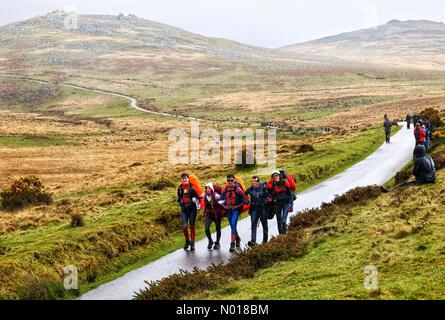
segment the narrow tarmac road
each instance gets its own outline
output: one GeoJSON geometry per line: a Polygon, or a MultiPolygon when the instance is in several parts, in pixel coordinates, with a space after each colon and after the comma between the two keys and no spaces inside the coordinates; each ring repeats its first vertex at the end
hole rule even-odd
{"type": "MultiPolygon", "coordinates": [[[[391,138],[391,144],[384,144],[375,152],[367,158],[342,173],[335,176],[300,194],[294,204],[294,212],[297,213],[303,210],[318,207],[324,202],[330,202],[334,197],[358,186],[381,185],[392,177],[410,161],[414,146],[414,140],[412,130],[407,130],[406,126],[391,138]]],[[[218,251],[207,251],[207,239],[196,242],[196,250],[193,254],[180,249],[142,267],[130,272],[119,278],[103,285],[83,295],[80,299],[85,300],[125,300],[132,299],[135,292],[146,287],[144,280],[151,281],[159,280],[180,270],[191,270],[195,267],[204,269],[213,263],[219,263],[228,260],[231,255],[229,251],[230,227],[225,227],[222,233],[222,248],[218,251]]],[[[239,221],[238,230],[244,246],[250,238],[250,218],[239,221]]],[[[269,230],[271,237],[278,234],[275,220],[270,220],[269,230]]],[[[249,215],[243,214],[244,219],[249,215]]],[[[382,140],[384,134],[382,129],[382,140]]]]}

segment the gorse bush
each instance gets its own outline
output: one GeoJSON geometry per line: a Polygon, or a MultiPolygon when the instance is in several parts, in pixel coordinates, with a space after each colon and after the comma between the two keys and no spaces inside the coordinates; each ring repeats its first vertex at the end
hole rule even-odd
{"type": "Polygon", "coordinates": [[[303,144],[299,146],[297,150],[297,153],[304,153],[311,152],[315,151],[315,147],[314,149],[313,145],[307,144],[303,144]]]}
{"type": "Polygon", "coordinates": [[[75,212],[71,214],[71,226],[74,227],[82,227],[85,225],[84,218],[82,214],[77,212],[75,212]]]}
{"type": "Polygon", "coordinates": [[[338,196],[330,203],[324,203],[318,208],[306,210],[291,218],[289,229],[294,229],[298,230],[320,225],[333,219],[340,214],[345,214],[351,205],[360,204],[365,201],[377,198],[381,193],[381,188],[378,186],[371,186],[367,187],[358,187],[349,191],[342,195],[338,196]]]}
{"type": "Polygon", "coordinates": [[[256,160],[253,152],[248,152],[247,148],[244,147],[241,151],[239,151],[236,157],[237,160],[235,165],[235,169],[239,170],[247,168],[252,168],[256,167],[256,160]]]}
{"type": "Polygon", "coordinates": [[[62,299],[66,292],[63,286],[63,281],[58,277],[54,275],[45,274],[40,276],[33,274],[27,274],[22,280],[19,286],[18,290],[19,296],[21,300],[53,300],[62,299]]]}
{"type": "Polygon", "coordinates": [[[429,118],[429,120],[433,127],[434,128],[440,127],[444,125],[439,114],[439,111],[433,108],[428,108],[426,109],[420,113],[420,116],[422,119],[429,118]]]}
{"type": "Polygon", "coordinates": [[[166,177],[162,176],[157,179],[158,180],[144,182],[142,186],[150,190],[156,191],[160,191],[165,189],[175,187],[175,184],[170,180],[166,177]]]}
{"type": "Polygon", "coordinates": [[[35,176],[29,176],[14,181],[10,188],[2,191],[0,194],[1,198],[1,205],[2,209],[10,211],[17,210],[33,205],[52,204],[52,195],[44,191],[44,187],[41,182],[39,178],[35,176]]]}

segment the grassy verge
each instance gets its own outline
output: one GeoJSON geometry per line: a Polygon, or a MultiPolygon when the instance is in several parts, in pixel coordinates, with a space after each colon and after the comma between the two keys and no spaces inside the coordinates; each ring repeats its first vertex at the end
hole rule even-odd
{"type": "Polygon", "coordinates": [[[67,145],[71,143],[67,141],[61,136],[37,136],[17,135],[14,136],[0,136],[0,146],[4,147],[13,148],[26,148],[43,147],[56,146],[67,145]]]}

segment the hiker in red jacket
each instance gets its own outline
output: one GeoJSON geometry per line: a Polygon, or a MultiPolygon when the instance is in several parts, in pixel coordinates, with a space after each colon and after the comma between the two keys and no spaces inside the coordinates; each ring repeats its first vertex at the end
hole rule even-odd
{"type": "Polygon", "coordinates": [[[270,179],[267,184],[266,187],[268,194],[272,196],[274,214],[276,215],[277,222],[279,234],[287,234],[287,223],[288,213],[293,211],[293,203],[296,198],[294,191],[295,191],[295,183],[290,175],[286,175],[285,170],[275,170],[272,174],[270,179]]]}
{"type": "Polygon", "coordinates": [[[241,239],[237,231],[237,227],[238,219],[242,211],[244,204],[250,204],[244,192],[240,186],[235,182],[235,175],[229,174],[227,177],[227,184],[224,188],[221,194],[221,197],[219,202],[226,212],[226,215],[229,221],[231,228],[231,235],[230,252],[234,252],[236,248],[240,249],[241,243],[241,239]]]}
{"type": "Polygon", "coordinates": [[[178,198],[177,201],[181,209],[181,218],[183,231],[186,241],[184,246],[184,250],[188,250],[190,246],[190,251],[195,251],[195,233],[196,235],[195,226],[196,218],[198,210],[196,200],[201,198],[201,195],[199,195],[195,188],[190,182],[190,177],[188,173],[183,173],[181,176],[182,183],[178,186],[177,194],[178,198]],[[188,227],[190,224],[190,234],[189,236],[188,227]]]}
{"type": "Polygon", "coordinates": [[[426,132],[422,129],[419,123],[417,123],[414,131],[414,135],[416,140],[416,146],[419,145],[424,145],[425,140],[427,136],[426,132]]]}

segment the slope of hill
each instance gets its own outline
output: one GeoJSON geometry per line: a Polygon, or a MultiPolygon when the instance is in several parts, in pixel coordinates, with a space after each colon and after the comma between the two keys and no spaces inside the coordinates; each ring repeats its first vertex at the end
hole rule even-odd
{"type": "Polygon", "coordinates": [[[411,20],[405,21],[391,20],[387,24],[372,28],[340,34],[304,43],[292,45],[280,48],[284,51],[300,55],[304,55],[367,63],[380,64],[401,67],[414,67],[426,69],[445,69],[445,23],[422,20],[411,20]]]}
{"type": "Polygon", "coordinates": [[[224,60],[236,62],[277,54],[272,50],[255,47],[223,39],[206,37],[167,25],[146,20],[133,15],[126,16],[94,15],[78,15],[76,26],[68,24],[69,15],[61,10],[42,15],[28,20],[7,25],[0,28],[0,39],[3,70],[13,67],[38,66],[57,66],[77,68],[88,66],[93,66],[97,67],[95,59],[100,57],[110,63],[112,59],[119,59],[135,57],[142,61],[152,60],[159,63],[170,59],[207,61],[211,60],[216,65],[224,65],[224,60]],[[217,63],[216,59],[223,60],[217,63]]]}

